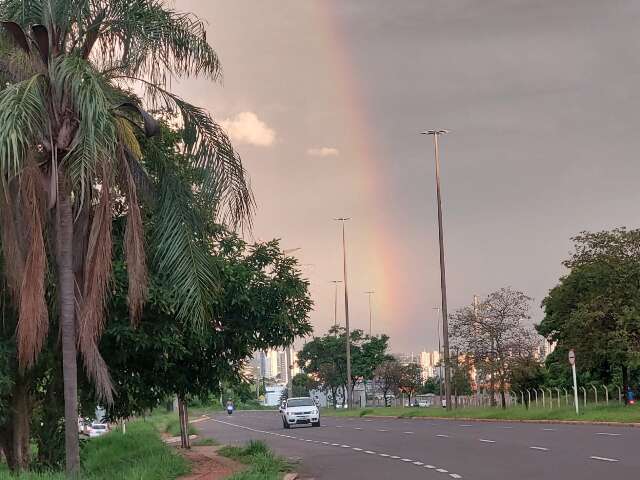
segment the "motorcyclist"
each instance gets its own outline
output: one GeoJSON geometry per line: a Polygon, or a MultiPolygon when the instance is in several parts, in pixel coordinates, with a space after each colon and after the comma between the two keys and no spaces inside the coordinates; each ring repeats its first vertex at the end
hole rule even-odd
{"type": "Polygon", "coordinates": [[[233,402],[230,400],[228,400],[226,405],[227,411],[227,412],[230,416],[233,412],[234,408],[233,402]]]}

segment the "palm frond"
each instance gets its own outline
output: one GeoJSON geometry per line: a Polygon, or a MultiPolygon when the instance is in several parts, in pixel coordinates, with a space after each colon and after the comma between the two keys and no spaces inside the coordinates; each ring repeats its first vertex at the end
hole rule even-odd
{"type": "Polygon", "coordinates": [[[20,301],[20,291],[22,284],[25,258],[21,248],[22,243],[19,239],[16,222],[16,202],[18,183],[17,178],[8,183],[4,178],[0,178],[0,235],[2,239],[2,252],[4,260],[4,276],[15,305],[19,305],[20,301]]]}
{"type": "Polygon", "coordinates": [[[182,321],[190,322],[201,328],[213,319],[217,287],[216,282],[217,272],[210,246],[207,242],[202,227],[202,221],[192,207],[189,187],[168,170],[160,176],[159,197],[153,217],[154,221],[153,233],[155,249],[154,260],[160,273],[167,278],[167,285],[172,285],[175,290],[175,296],[178,300],[177,318],[182,321]]]}
{"type": "Polygon", "coordinates": [[[9,179],[18,174],[23,167],[27,149],[32,148],[41,141],[44,136],[46,121],[45,101],[42,95],[43,79],[42,75],[34,75],[30,79],[11,85],[0,91],[0,173],[9,179]]]}
{"type": "Polygon", "coordinates": [[[42,194],[40,187],[42,180],[39,169],[33,163],[24,170],[21,180],[21,197],[23,212],[22,218],[26,221],[25,227],[27,251],[20,294],[19,319],[17,329],[18,359],[21,366],[27,368],[33,365],[41,349],[48,332],[49,322],[45,293],[46,256],[43,229],[44,200],[41,198],[42,194]]]}

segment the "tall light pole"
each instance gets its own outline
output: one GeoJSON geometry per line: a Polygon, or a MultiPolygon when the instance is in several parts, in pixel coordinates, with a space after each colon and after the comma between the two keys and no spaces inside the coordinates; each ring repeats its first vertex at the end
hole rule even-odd
{"type": "Polygon", "coordinates": [[[445,392],[446,406],[447,410],[451,410],[451,391],[450,380],[449,357],[449,343],[448,328],[445,269],[445,260],[443,236],[442,207],[440,180],[440,170],[439,149],[438,140],[439,136],[450,132],[447,130],[440,129],[438,130],[431,130],[421,133],[433,136],[435,160],[438,220],[439,234],[440,270],[442,305],[443,351],[445,370],[445,392]]]}
{"type": "Polygon", "coordinates": [[[350,337],[349,311],[348,294],[346,249],[345,224],[351,218],[347,217],[342,217],[333,219],[342,223],[342,235],[343,257],[343,274],[344,290],[345,312],[346,345],[347,380],[347,404],[348,408],[352,408],[352,389],[351,366],[350,337]]]}
{"type": "Polygon", "coordinates": [[[369,336],[372,336],[372,295],[376,292],[374,291],[365,291],[367,292],[363,292],[368,295],[369,311],[369,336]]]}
{"type": "MultiPolygon", "coordinates": [[[[287,383],[287,392],[289,397],[293,396],[292,389],[292,361],[293,361],[291,352],[293,343],[291,344],[286,346],[284,350],[285,356],[285,361],[286,365],[285,367],[287,383]]],[[[286,256],[294,252],[301,250],[301,247],[291,248],[292,249],[283,250],[283,254],[286,256]]]]}
{"type": "Polygon", "coordinates": [[[334,280],[329,283],[335,284],[334,285],[335,289],[334,290],[334,327],[337,327],[338,323],[337,322],[337,304],[338,288],[338,284],[343,283],[343,281],[341,280],[334,280]]]}
{"type": "Polygon", "coordinates": [[[438,344],[439,364],[439,392],[440,402],[442,402],[442,389],[443,379],[442,360],[441,355],[442,357],[441,341],[440,322],[439,317],[441,309],[440,307],[435,307],[432,309],[437,311],[437,326],[436,331],[438,340],[438,344]]]}

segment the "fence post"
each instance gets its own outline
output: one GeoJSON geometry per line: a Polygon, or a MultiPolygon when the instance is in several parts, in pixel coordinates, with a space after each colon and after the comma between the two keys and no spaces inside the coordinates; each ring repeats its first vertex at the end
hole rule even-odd
{"type": "Polygon", "coordinates": [[[619,403],[622,404],[622,395],[620,386],[617,386],[618,393],[619,403]]]}
{"type": "Polygon", "coordinates": [[[533,389],[535,396],[535,402],[537,408],[538,406],[538,393],[537,389],[533,389]]]}
{"type": "Polygon", "coordinates": [[[525,405],[524,392],[522,391],[520,391],[521,397],[522,402],[521,402],[523,406],[525,405]]]}
{"type": "Polygon", "coordinates": [[[545,397],[545,393],[543,388],[541,388],[542,396],[542,404],[543,408],[546,407],[545,397]]]}
{"type": "Polygon", "coordinates": [[[605,391],[605,400],[607,407],[609,404],[609,394],[608,387],[605,385],[603,385],[603,387],[605,391]]]}
{"type": "Polygon", "coordinates": [[[595,399],[595,404],[598,405],[598,399],[597,388],[594,384],[591,385],[594,391],[595,399]]]}
{"type": "Polygon", "coordinates": [[[586,408],[587,401],[586,394],[586,390],[584,386],[579,387],[582,389],[583,393],[583,399],[584,405],[586,408]]]}
{"type": "Polygon", "coordinates": [[[529,389],[527,389],[528,397],[528,402],[527,406],[530,407],[531,405],[531,393],[529,389]]]}
{"type": "Polygon", "coordinates": [[[553,400],[552,391],[549,387],[547,390],[548,390],[550,398],[550,408],[553,408],[553,400]]]}
{"type": "Polygon", "coordinates": [[[569,406],[568,394],[567,389],[563,387],[564,392],[565,394],[565,398],[566,406],[569,406]]]}

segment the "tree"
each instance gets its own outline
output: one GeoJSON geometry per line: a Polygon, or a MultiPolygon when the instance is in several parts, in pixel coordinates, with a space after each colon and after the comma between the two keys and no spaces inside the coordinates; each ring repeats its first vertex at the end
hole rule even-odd
{"type": "Polygon", "coordinates": [[[292,378],[292,386],[293,390],[292,395],[294,397],[304,397],[310,395],[310,391],[315,389],[319,387],[319,382],[309,375],[304,373],[299,373],[292,378]]]}
{"type": "Polygon", "coordinates": [[[422,370],[419,364],[413,363],[408,363],[410,364],[401,367],[401,374],[399,387],[402,392],[408,395],[408,401],[409,405],[412,405],[411,400],[414,394],[416,394],[422,385],[422,370]]]}
{"type": "Polygon", "coordinates": [[[394,359],[385,360],[385,361],[375,369],[375,380],[383,394],[385,406],[389,406],[389,394],[398,395],[402,384],[403,376],[403,371],[402,367],[398,361],[394,359]]]}
{"type": "Polygon", "coordinates": [[[583,232],[574,238],[574,253],[563,264],[569,271],[549,293],[542,303],[545,313],[544,319],[537,327],[538,332],[556,345],[556,349],[546,362],[555,381],[570,383],[570,370],[566,360],[568,350],[574,349],[578,360],[577,365],[582,380],[593,380],[608,384],[619,378],[626,392],[633,372],[640,373],[640,230],[630,230],[620,228],[609,231],[583,232]]]}
{"type": "Polygon", "coordinates": [[[522,322],[529,319],[530,298],[523,293],[509,288],[504,288],[488,295],[477,307],[471,306],[460,309],[452,315],[450,329],[453,347],[467,356],[488,384],[492,405],[495,404],[496,382],[500,393],[502,407],[506,408],[505,394],[508,383],[510,364],[516,359],[532,355],[540,344],[535,333],[522,322]]]}
{"type": "MultiPolygon", "coordinates": [[[[182,120],[182,151],[186,162],[203,173],[193,179],[208,196],[220,217],[233,222],[248,218],[253,203],[242,165],[223,132],[204,111],[187,103],[167,90],[171,79],[194,75],[215,79],[221,74],[217,53],[207,44],[204,24],[194,16],[167,9],[160,1],[144,0],[0,0],[2,28],[0,72],[0,215],[2,219],[2,246],[8,284],[19,318],[17,329],[17,357],[22,370],[33,366],[49,331],[49,313],[45,295],[49,260],[55,269],[57,296],[55,313],[59,315],[64,381],[66,466],[70,475],[77,474],[79,467],[76,348],[81,354],[84,366],[106,403],[113,401],[113,385],[98,345],[105,323],[104,311],[112,269],[112,208],[115,202],[125,203],[128,214],[126,243],[129,309],[132,323],[138,323],[148,291],[139,195],[144,191],[145,161],[134,131],[140,129],[150,136],[158,133],[158,126],[142,107],[159,108],[182,120]],[[144,93],[141,100],[130,93],[135,87],[144,93]]],[[[157,193],[156,220],[157,261],[175,291],[180,292],[178,316],[204,325],[212,316],[210,297],[215,283],[211,270],[201,269],[198,243],[189,220],[194,218],[181,202],[187,191],[177,188],[173,176],[165,175],[157,193]]]]}
{"type": "Polygon", "coordinates": [[[422,387],[421,393],[428,394],[435,394],[439,393],[440,385],[440,379],[437,377],[428,377],[424,383],[422,387]]]}
{"type": "MultiPolygon", "coordinates": [[[[509,381],[511,388],[514,392],[526,392],[531,389],[537,389],[545,383],[544,369],[537,359],[532,356],[518,359],[512,363],[509,374],[509,381]]],[[[525,398],[525,404],[528,409],[528,394],[525,398]]]]}

